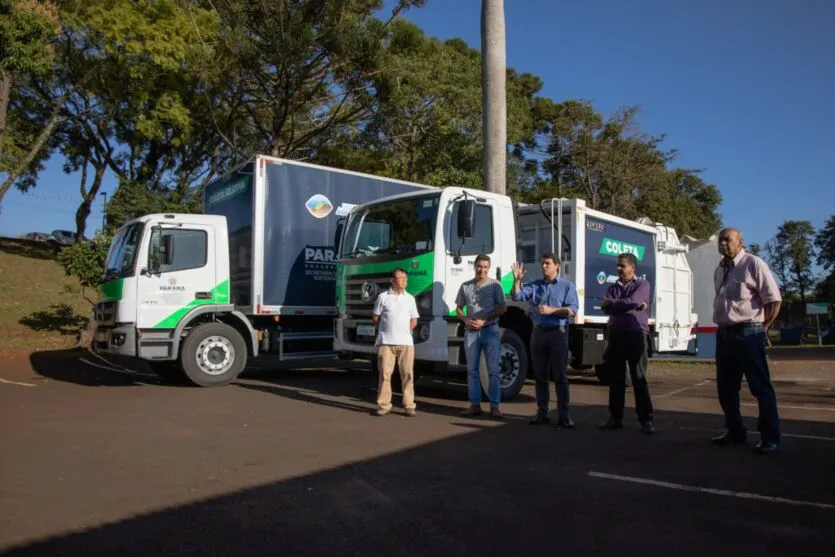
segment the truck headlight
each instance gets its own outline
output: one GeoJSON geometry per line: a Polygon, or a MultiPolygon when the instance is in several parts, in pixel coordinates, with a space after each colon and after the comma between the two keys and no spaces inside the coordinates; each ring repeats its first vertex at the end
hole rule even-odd
{"type": "Polygon", "coordinates": [[[432,290],[421,293],[415,299],[418,311],[420,315],[425,315],[432,316],[432,290]]]}
{"type": "Polygon", "coordinates": [[[427,324],[423,324],[418,327],[418,337],[421,341],[425,341],[429,339],[430,335],[430,326],[427,324]]]}

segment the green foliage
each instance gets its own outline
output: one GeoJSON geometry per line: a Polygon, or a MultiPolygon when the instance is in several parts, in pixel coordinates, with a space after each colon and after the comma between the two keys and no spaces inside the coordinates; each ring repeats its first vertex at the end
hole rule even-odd
{"type": "Polygon", "coordinates": [[[809,221],[785,221],[778,229],[777,234],[767,245],[768,259],[778,279],[786,290],[795,291],[800,297],[801,301],[805,303],[807,294],[810,293],[815,282],[813,271],[815,229],[809,221]]]}
{"type": "Polygon", "coordinates": [[[58,11],[55,3],[36,0],[0,0],[0,73],[11,72],[32,75],[43,75],[51,71],[53,59],[52,39],[58,31],[57,16],[58,11]]]}
{"type": "Polygon", "coordinates": [[[58,257],[58,261],[63,268],[67,276],[77,279],[83,289],[97,287],[101,282],[103,277],[106,259],[111,237],[106,235],[99,235],[88,242],[80,242],[63,250],[58,257]]]}
{"type": "Polygon", "coordinates": [[[828,270],[835,267],[835,215],[831,215],[826,222],[823,228],[818,231],[814,241],[815,245],[818,250],[817,263],[825,269],[828,270]]]}
{"type": "Polygon", "coordinates": [[[751,243],[746,247],[746,251],[751,254],[757,256],[762,256],[762,246],[758,243],[751,243]]]}
{"type": "MultiPolygon", "coordinates": [[[[82,180],[78,224],[82,228],[105,172],[115,173],[119,186],[106,211],[109,231],[146,212],[199,212],[202,185],[259,152],[439,186],[482,187],[481,54],[460,39],[439,40],[399,17],[403,10],[423,5],[426,0],[399,0],[390,16],[380,14],[382,0],[278,0],[185,0],[66,0],[60,3],[61,33],[49,45],[56,54],[52,71],[26,80],[15,90],[9,124],[17,131],[9,143],[8,166],[26,154],[58,105],[61,119],[48,143],[17,182],[18,188],[34,186],[42,161],[55,151],[63,154],[67,173],[91,168],[92,186],[82,180]]],[[[539,77],[507,68],[508,192],[521,201],[534,202],[555,196],[582,197],[593,207],[631,219],[648,216],[693,236],[706,237],[719,227],[720,190],[702,180],[697,171],[673,167],[675,151],[661,147],[664,139],[643,133],[638,126],[639,107],[626,107],[606,117],[580,99],[559,102],[540,96],[544,84],[539,77]]],[[[2,1],[0,6],[39,3],[2,1]]]]}

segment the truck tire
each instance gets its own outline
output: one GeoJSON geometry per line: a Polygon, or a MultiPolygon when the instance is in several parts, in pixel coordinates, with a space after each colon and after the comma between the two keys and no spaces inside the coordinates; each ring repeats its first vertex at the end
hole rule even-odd
{"type": "Polygon", "coordinates": [[[182,369],[186,377],[195,385],[203,387],[222,386],[233,382],[243,370],[247,362],[248,355],[244,338],[232,327],[222,323],[213,322],[199,325],[193,329],[183,342],[181,354],[182,369]]]}
{"type": "MultiPolygon", "coordinates": [[[[502,401],[512,400],[521,390],[527,380],[529,359],[527,348],[519,335],[510,329],[500,328],[501,348],[499,366],[501,397],[502,401]]],[[[480,369],[480,374],[483,396],[487,397],[489,382],[486,364],[482,353],[480,369]]]]}

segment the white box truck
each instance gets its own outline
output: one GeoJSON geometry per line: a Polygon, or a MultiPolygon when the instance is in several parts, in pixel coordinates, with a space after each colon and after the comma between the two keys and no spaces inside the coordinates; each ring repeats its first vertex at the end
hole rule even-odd
{"type": "MultiPolygon", "coordinates": [[[[355,207],[349,214],[338,254],[337,301],[339,310],[334,348],[343,358],[367,358],[373,363],[375,333],[371,312],[377,294],[388,287],[390,273],[396,266],[408,270],[408,291],[416,297],[420,318],[414,332],[416,370],[429,372],[464,371],[463,327],[455,317],[455,297],[462,282],[472,278],[475,255],[485,253],[491,257],[494,277],[501,282],[509,298],[512,281],[511,263],[521,260],[528,271],[526,281],[540,277],[539,259],[542,253],[554,252],[562,262],[560,274],[576,283],[580,307],[569,328],[572,368],[597,370],[601,374],[606,341],[606,317],[599,306],[607,288],[616,278],[616,255],[631,251],[638,260],[638,274],[648,279],[652,286],[650,313],[650,352],[686,353],[697,317],[692,312],[692,276],[675,230],[661,224],[631,221],[588,208],[582,200],[554,199],[535,205],[517,205],[508,196],[477,190],[449,187],[409,192],[355,207]]],[[[528,306],[509,300],[509,308],[500,321],[502,339],[501,366],[502,399],[514,397],[522,387],[530,369],[529,342],[532,326],[528,306]]]]}
{"type": "Polygon", "coordinates": [[[242,167],[205,187],[203,214],[148,214],[125,224],[114,235],[107,258],[105,275],[94,314],[96,325],[94,349],[102,353],[146,360],[161,375],[182,374],[199,386],[227,385],[243,370],[248,358],[270,358],[281,360],[333,355],[333,333],[336,314],[335,289],[336,268],[334,244],[340,222],[354,205],[407,192],[428,190],[425,186],[259,155],[242,167]]]}

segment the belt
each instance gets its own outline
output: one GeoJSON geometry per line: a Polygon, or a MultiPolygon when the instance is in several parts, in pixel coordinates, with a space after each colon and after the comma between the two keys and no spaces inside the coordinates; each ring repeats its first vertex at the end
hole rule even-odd
{"type": "Polygon", "coordinates": [[[763,323],[759,322],[743,322],[729,325],[719,326],[718,329],[721,330],[730,330],[728,331],[736,330],[740,330],[758,328],[763,328],[763,323]]]}
{"type": "Polygon", "coordinates": [[[538,324],[534,327],[544,332],[553,332],[555,331],[566,332],[566,325],[548,325],[538,324]]]}

